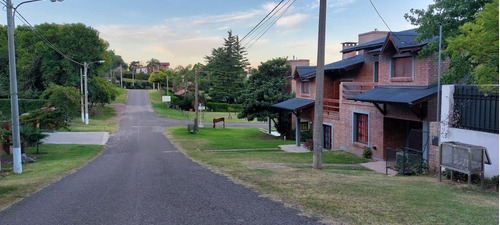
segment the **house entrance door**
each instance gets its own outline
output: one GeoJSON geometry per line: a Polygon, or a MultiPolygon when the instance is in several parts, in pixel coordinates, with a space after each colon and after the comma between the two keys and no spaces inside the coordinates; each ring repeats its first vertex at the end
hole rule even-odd
{"type": "Polygon", "coordinates": [[[331,150],[332,148],[332,126],[328,125],[323,125],[324,137],[324,149],[331,150]]]}

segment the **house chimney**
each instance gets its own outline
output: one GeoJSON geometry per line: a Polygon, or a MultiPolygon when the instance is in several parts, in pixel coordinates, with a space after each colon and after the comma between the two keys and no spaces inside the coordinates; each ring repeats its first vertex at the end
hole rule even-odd
{"type": "MultiPolygon", "coordinates": [[[[342,50],[350,48],[355,46],[358,44],[355,42],[345,42],[341,43],[342,45],[342,50]]],[[[349,58],[353,57],[357,55],[357,51],[351,51],[353,52],[343,53],[342,58],[343,60],[349,58]]]]}

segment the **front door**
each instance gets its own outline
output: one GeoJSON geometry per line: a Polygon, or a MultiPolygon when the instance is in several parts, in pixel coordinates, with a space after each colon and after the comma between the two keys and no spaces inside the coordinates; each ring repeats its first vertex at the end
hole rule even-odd
{"type": "Polygon", "coordinates": [[[332,126],[328,125],[323,125],[324,137],[324,149],[331,150],[332,148],[332,126]]]}

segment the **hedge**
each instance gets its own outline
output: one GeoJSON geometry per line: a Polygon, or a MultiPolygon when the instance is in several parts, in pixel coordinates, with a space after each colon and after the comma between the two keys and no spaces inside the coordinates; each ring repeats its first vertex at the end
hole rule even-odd
{"type": "Polygon", "coordinates": [[[243,105],[239,104],[235,104],[221,103],[208,102],[206,105],[208,111],[217,112],[239,112],[243,109],[243,105]]]}
{"type": "MultiPolygon", "coordinates": [[[[35,99],[19,99],[18,101],[19,113],[20,114],[26,113],[34,110],[39,109],[45,106],[48,101],[49,100],[35,99]]],[[[4,117],[6,116],[10,117],[11,111],[11,106],[10,99],[0,99],[0,109],[1,115],[0,117],[4,117]]]]}

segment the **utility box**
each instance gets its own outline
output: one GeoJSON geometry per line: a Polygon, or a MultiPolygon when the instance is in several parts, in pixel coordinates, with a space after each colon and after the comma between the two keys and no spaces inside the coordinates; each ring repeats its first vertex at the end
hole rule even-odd
{"type": "Polygon", "coordinates": [[[471,145],[458,142],[446,142],[441,144],[440,149],[440,160],[439,181],[441,181],[441,169],[446,168],[452,170],[451,175],[452,180],[453,178],[453,171],[456,171],[468,174],[468,183],[471,184],[471,174],[479,174],[481,177],[481,188],[484,184],[484,164],[491,164],[489,157],[487,153],[486,148],[479,146],[471,145]]]}

